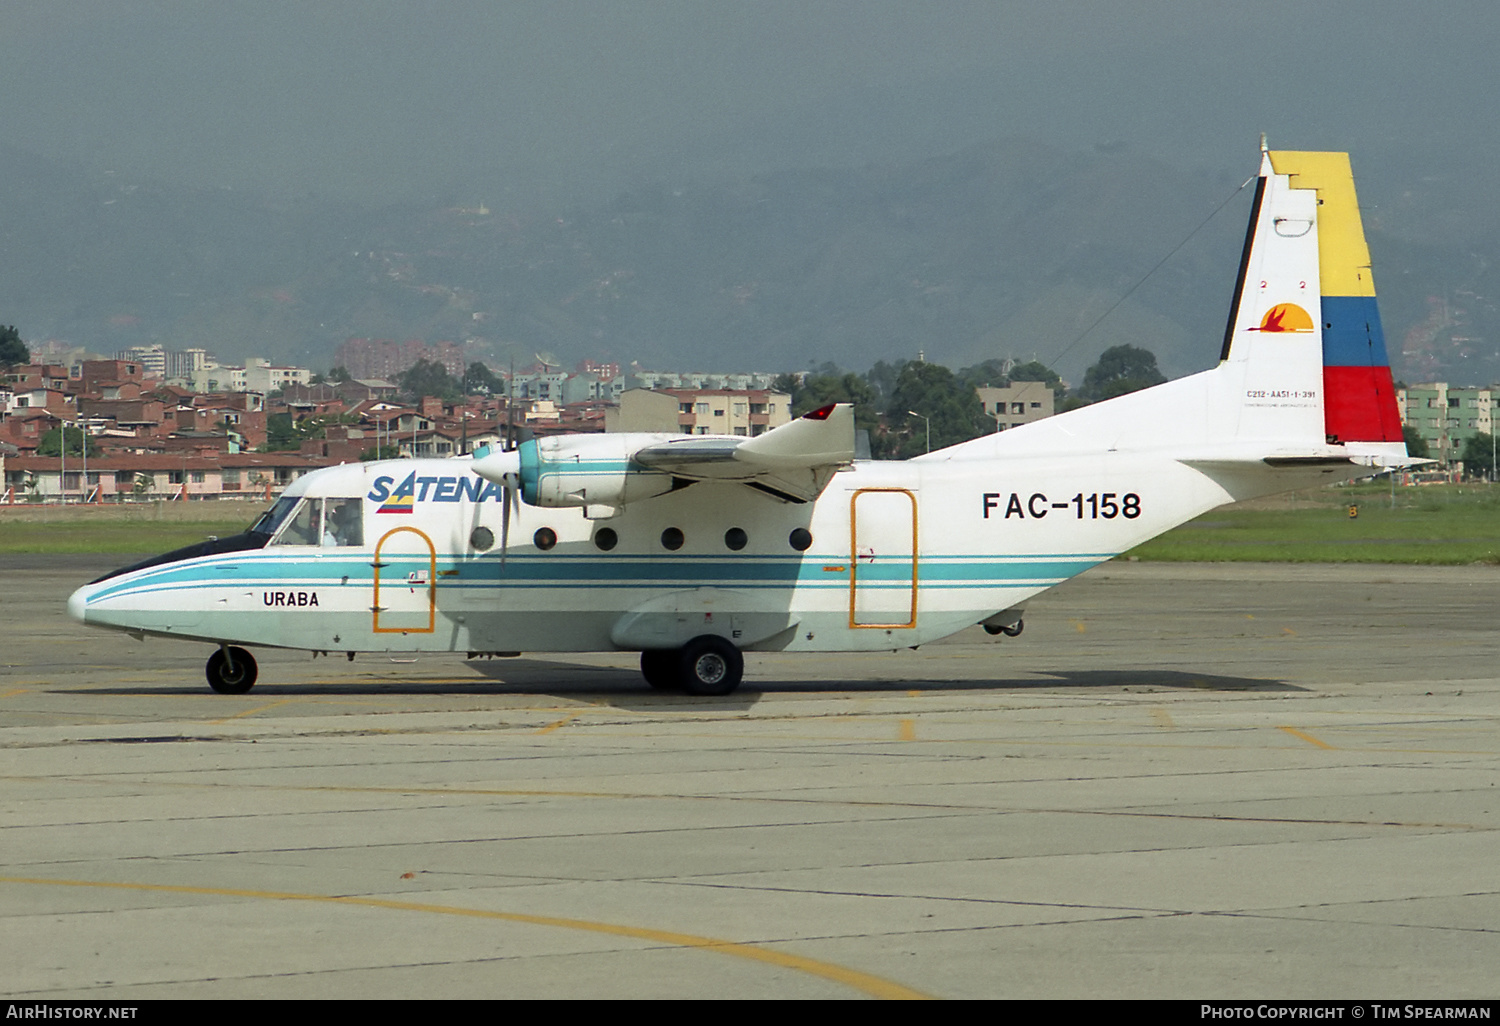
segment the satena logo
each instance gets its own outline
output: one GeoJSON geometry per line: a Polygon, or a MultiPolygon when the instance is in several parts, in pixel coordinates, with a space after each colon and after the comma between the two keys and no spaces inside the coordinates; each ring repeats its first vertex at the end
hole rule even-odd
{"type": "Polygon", "coordinates": [[[1250,329],[1270,333],[1301,333],[1314,331],[1314,325],[1308,312],[1298,305],[1290,303],[1282,303],[1274,306],[1266,312],[1259,327],[1250,329]]]}
{"type": "Polygon", "coordinates": [[[502,492],[500,486],[472,475],[419,477],[413,472],[393,488],[394,478],[385,476],[377,478],[367,497],[370,501],[382,503],[376,513],[412,514],[416,502],[426,501],[455,503],[464,501],[483,502],[492,498],[500,499],[502,492]]]}
{"type": "Polygon", "coordinates": [[[369,498],[379,500],[385,498],[384,504],[376,511],[380,513],[411,513],[414,506],[415,484],[415,475],[413,471],[388,497],[377,497],[375,492],[380,490],[383,482],[388,482],[392,479],[378,478],[369,498]]]}

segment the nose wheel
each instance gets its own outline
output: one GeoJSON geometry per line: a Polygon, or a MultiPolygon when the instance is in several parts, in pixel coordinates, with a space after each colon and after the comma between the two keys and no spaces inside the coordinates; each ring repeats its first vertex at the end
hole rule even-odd
{"type": "Polygon", "coordinates": [[[211,689],[222,694],[244,694],[252,688],[258,676],[258,669],[255,659],[247,650],[234,646],[222,646],[209,657],[206,666],[206,676],[211,689]]]}

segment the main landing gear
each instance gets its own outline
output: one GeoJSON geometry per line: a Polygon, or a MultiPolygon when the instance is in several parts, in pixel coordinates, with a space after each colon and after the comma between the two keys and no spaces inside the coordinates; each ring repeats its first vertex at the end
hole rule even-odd
{"type": "Polygon", "coordinates": [[[206,676],[211,689],[222,694],[243,694],[249,691],[256,681],[258,673],[256,661],[248,651],[240,647],[223,645],[209,657],[206,666],[206,676]]]}
{"type": "Polygon", "coordinates": [[[654,689],[666,691],[680,690],[692,695],[721,696],[731,694],[741,682],[743,671],[743,655],[733,644],[716,635],[704,635],[693,639],[679,649],[646,650],[641,653],[641,670],[648,684],[654,689]]]}

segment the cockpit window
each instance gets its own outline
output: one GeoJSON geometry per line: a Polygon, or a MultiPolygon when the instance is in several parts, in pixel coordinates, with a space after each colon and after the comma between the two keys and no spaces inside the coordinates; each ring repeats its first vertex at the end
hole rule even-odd
{"type": "Polygon", "coordinates": [[[359,498],[330,498],[325,500],[325,509],[327,528],[333,536],[335,545],[346,547],[351,546],[359,546],[363,544],[362,530],[363,500],[359,498]]]}
{"type": "Polygon", "coordinates": [[[352,547],[362,545],[362,500],[357,498],[307,498],[296,508],[272,544],[278,546],[352,547]]]}
{"type": "Polygon", "coordinates": [[[293,497],[280,497],[271,508],[261,515],[253,525],[248,529],[247,533],[269,537],[274,534],[296,505],[298,500],[293,497]]]}
{"type": "Polygon", "coordinates": [[[320,544],[321,534],[321,499],[309,499],[301,502],[272,542],[272,546],[311,546],[320,544]]]}

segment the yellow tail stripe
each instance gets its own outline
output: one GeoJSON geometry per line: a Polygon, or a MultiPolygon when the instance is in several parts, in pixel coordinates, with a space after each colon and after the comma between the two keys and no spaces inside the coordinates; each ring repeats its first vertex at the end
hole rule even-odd
{"type": "Polygon", "coordinates": [[[1291,188],[1318,190],[1318,233],[1321,292],[1324,296],[1371,297],[1375,296],[1370,255],[1363,232],[1349,154],[1337,152],[1273,151],[1269,154],[1274,172],[1289,175],[1291,188]]]}

